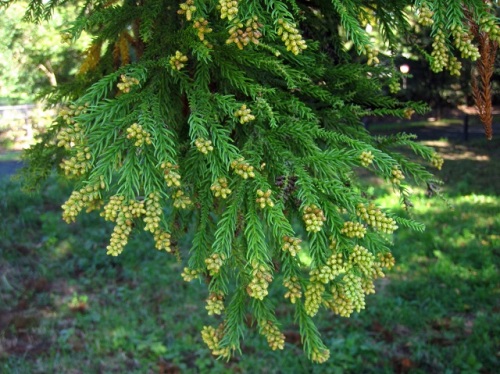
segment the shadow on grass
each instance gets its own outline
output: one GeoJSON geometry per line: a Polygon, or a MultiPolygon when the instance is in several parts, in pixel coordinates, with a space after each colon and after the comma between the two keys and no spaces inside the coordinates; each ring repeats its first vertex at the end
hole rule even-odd
{"type": "Polygon", "coordinates": [[[468,196],[454,200],[454,210],[450,211],[444,203],[428,205],[427,199],[416,203],[415,219],[425,222],[428,228],[422,235],[400,229],[395,238],[394,254],[397,260],[397,267],[389,274],[386,289],[390,297],[375,295],[376,301],[369,312],[374,314],[396,345],[396,350],[405,350],[415,368],[429,372],[443,372],[447,370],[475,372],[493,372],[500,363],[498,352],[500,341],[500,235],[500,215],[500,199],[496,197],[468,196]],[[405,331],[402,335],[396,331],[405,331]]]}
{"type": "Polygon", "coordinates": [[[445,162],[441,171],[435,174],[445,182],[444,190],[448,196],[453,197],[472,194],[485,195],[497,195],[500,187],[500,176],[497,163],[500,158],[500,138],[498,137],[490,141],[483,139],[467,143],[459,142],[453,142],[447,139],[423,142],[425,144],[434,147],[443,157],[445,162]]]}

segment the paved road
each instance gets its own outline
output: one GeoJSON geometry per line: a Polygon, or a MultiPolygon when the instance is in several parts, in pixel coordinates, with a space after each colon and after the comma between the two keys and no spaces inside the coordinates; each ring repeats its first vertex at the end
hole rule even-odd
{"type": "Polygon", "coordinates": [[[0,179],[8,178],[9,177],[15,173],[18,169],[22,167],[22,162],[20,161],[0,161],[0,179]]]}

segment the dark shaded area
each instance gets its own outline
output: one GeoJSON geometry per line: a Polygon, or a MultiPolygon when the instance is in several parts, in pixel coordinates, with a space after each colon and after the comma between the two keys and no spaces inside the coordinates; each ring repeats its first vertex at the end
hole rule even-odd
{"type": "MultiPolygon", "coordinates": [[[[437,127],[430,121],[428,125],[412,126],[407,130],[405,129],[405,125],[401,123],[401,127],[399,130],[417,135],[418,140],[432,140],[447,139],[454,142],[464,142],[470,140],[483,139],[485,138],[483,126],[473,120],[469,120],[469,125],[467,131],[464,128],[464,123],[457,123],[441,124],[437,127]]],[[[500,122],[498,122],[493,124],[494,136],[500,136],[500,122]]],[[[378,132],[376,123],[368,128],[377,133],[393,133],[393,131],[383,131],[378,132]]]]}
{"type": "MultiPolygon", "coordinates": [[[[375,118],[371,117],[365,118],[364,122],[367,129],[376,134],[393,134],[397,132],[404,132],[416,134],[419,140],[436,140],[444,138],[454,142],[465,142],[470,140],[485,139],[485,135],[483,126],[475,112],[473,107],[458,109],[444,109],[441,111],[434,110],[423,116],[414,115],[412,120],[405,120],[394,118],[375,118]],[[443,115],[442,119],[439,115],[443,115]]],[[[500,137],[500,108],[494,109],[493,136],[500,137]]]]}

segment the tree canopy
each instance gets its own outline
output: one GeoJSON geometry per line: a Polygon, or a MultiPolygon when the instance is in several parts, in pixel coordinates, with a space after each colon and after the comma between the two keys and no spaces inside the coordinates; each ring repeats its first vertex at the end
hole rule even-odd
{"type": "MultiPolygon", "coordinates": [[[[273,349],[283,349],[285,341],[275,310],[281,302],[293,303],[305,353],[315,362],[324,362],[330,356],[312,319],[321,307],[345,318],[365,308],[365,295],[375,292],[374,281],[395,263],[390,251],[391,235],[400,226],[421,230],[419,223],[376,207],[359,182],[357,170],[362,167],[392,186],[406,209],[411,209],[410,182],[433,186],[438,182],[424,166],[400,152],[404,146],[438,169],[443,162],[433,149],[417,144],[411,135],[372,136],[361,123],[365,115],[409,117],[426,110],[425,103],[400,102],[389,93],[397,91],[400,77],[393,62],[400,34],[411,32],[408,19],[415,16],[421,26],[432,28],[433,51],[427,57],[433,70],[460,74],[460,58],[478,61],[475,93],[482,117],[487,124],[492,111],[488,101],[489,79],[500,34],[493,3],[480,0],[457,1],[357,0],[270,1],[188,0],[126,0],[122,1],[87,1],[79,6],[79,17],[65,30],[64,39],[76,41],[85,31],[93,36],[76,80],[50,94],[49,102],[66,104],[50,131],[29,151],[28,184],[46,176],[52,166],[74,180],[76,188],[62,208],[64,221],[73,222],[82,211],[99,210],[104,219],[116,223],[106,252],[115,257],[123,251],[131,234],[139,229],[151,232],[157,249],[171,253],[184,264],[184,280],[204,279],[209,291],[206,308],[216,325],[203,327],[202,338],[214,355],[228,358],[239,349],[247,324],[255,325],[273,349]],[[379,55],[366,25],[377,25],[391,54],[379,55]],[[345,47],[349,42],[363,58],[354,60],[345,47]]],[[[38,21],[49,15],[59,2],[30,1],[26,18],[38,21]]]]}

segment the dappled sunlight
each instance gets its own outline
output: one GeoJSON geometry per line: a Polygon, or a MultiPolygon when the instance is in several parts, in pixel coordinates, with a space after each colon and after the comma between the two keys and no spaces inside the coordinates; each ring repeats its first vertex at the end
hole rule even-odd
{"type": "Polygon", "coordinates": [[[485,281],[494,280],[496,274],[496,270],[493,264],[484,264],[484,266],[478,269],[473,267],[468,264],[461,264],[451,257],[452,255],[436,249],[433,254],[436,259],[436,263],[433,271],[439,276],[442,276],[443,279],[448,279],[453,277],[465,280],[476,280],[485,281]]]}
{"type": "Polygon", "coordinates": [[[308,250],[306,250],[305,245],[306,247],[307,243],[304,243],[303,246],[304,247],[297,255],[299,260],[304,266],[304,267],[308,268],[312,262],[312,258],[308,250]]]}
{"type": "Polygon", "coordinates": [[[412,254],[405,256],[404,263],[396,265],[395,269],[386,276],[388,280],[402,282],[410,282],[426,278],[431,282],[433,277],[447,282],[445,283],[455,284],[457,278],[466,281],[482,281],[494,280],[496,276],[496,270],[494,264],[486,265],[483,267],[477,268],[468,263],[463,263],[452,258],[452,254],[444,252],[440,250],[434,250],[430,256],[419,254],[412,254]]]}
{"type": "MultiPolygon", "coordinates": [[[[410,213],[413,218],[424,223],[426,227],[425,233],[417,233],[401,227],[394,235],[395,246],[393,251],[396,259],[396,265],[393,271],[387,274],[388,292],[399,295],[404,300],[405,306],[400,308],[399,320],[414,328],[419,328],[412,323],[415,313],[424,313],[419,318],[420,324],[430,331],[435,331],[433,316],[449,315],[454,316],[483,310],[498,305],[494,295],[500,295],[497,252],[500,247],[500,238],[498,234],[500,226],[500,197],[487,194],[469,194],[461,196],[445,196],[446,201],[438,198],[429,198],[420,193],[413,201],[414,207],[410,213]]],[[[400,209],[398,197],[386,196],[376,201],[391,209],[400,209]]]]}
{"type": "Polygon", "coordinates": [[[421,141],[421,144],[431,147],[436,148],[439,150],[440,148],[445,149],[449,147],[450,147],[451,144],[448,139],[441,139],[439,140],[435,140],[421,141]]]}
{"type": "Polygon", "coordinates": [[[480,161],[482,162],[491,160],[490,156],[486,154],[482,154],[475,150],[471,149],[465,145],[453,144],[447,139],[443,139],[439,140],[434,140],[422,141],[421,143],[428,146],[435,148],[441,155],[445,160],[465,160],[480,161]]]}
{"type": "Polygon", "coordinates": [[[464,151],[451,154],[449,153],[442,156],[446,160],[470,160],[484,162],[489,161],[491,160],[489,156],[487,155],[480,155],[474,152],[464,150],[464,151]]]}
{"type": "MultiPolygon", "coordinates": [[[[416,214],[422,216],[429,214],[450,214],[450,220],[454,220],[455,211],[459,208],[465,210],[460,213],[460,219],[470,219],[476,215],[483,215],[481,210],[492,211],[498,208],[500,212],[500,197],[489,195],[481,195],[473,194],[455,197],[434,197],[430,198],[424,195],[422,188],[418,193],[415,189],[415,194],[412,200],[413,206],[410,211],[412,215],[416,214]]],[[[388,209],[402,209],[399,197],[393,194],[382,197],[376,200],[378,204],[388,209]]],[[[487,217],[481,217],[482,220],[494,219],[495,215],[487,217]]]]}
{"type": "Polygon", "coordinates": [[[500,205],[500,200],[498,196],[479,195],[475,194],[471,194],[469,195],[461,196],[456,198],[455,201],[458,203],[462,203],[464,202],[478,204],[487,204],[500,205]]]}
{"type": "MultiPolygon", "coordinates": [[[[450,222],[455,220],[457,215],[456,211],[463,209],[459,214],[461,219],[470,219],[476,216],[481,216],[482,212],[478,210],[483,210],[487,211],[496,209],[494,207],[500,207],[500,203],[497,198],[495,202],[489,203],[480,203],[464,200],[459,200],[448,198],[444,201],[424,199],[415,200],[414,204],[413,212],[421,215],[430,214],[443,214],[448,215],[450,222]]],[[[481,217],[483,220],[488,217],[481,217]]]]}
{"type": "Polygon", "coordinates": [[[462,121],[459,119],[438,119],[435,117],[428,117],[426,121],[426,122],[431,123],[433,127],[455,127],[458,125],[462,124],[462,121]]]}
{"type": "Polygon", "coordinates": [[[54,250],[52,251],[54,258],[54,260],[58,260],[63,258],[67,256],[73,251],[73,246],[72,244],[69,240],[65,239],[67,240],[62,240],[58,242],[54,246],[54,250]]]}

